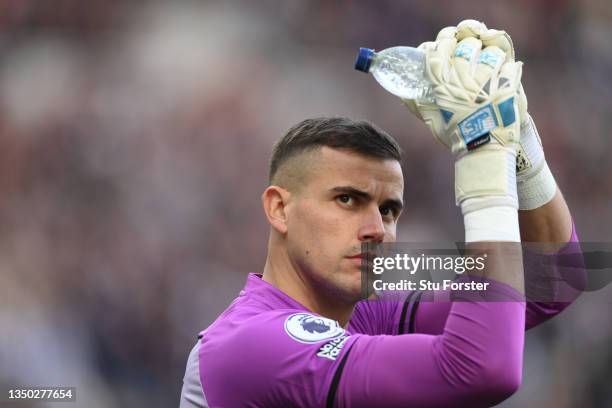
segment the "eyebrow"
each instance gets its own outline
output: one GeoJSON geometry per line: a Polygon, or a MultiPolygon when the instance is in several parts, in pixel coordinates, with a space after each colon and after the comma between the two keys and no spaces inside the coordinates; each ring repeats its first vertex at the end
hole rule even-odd
{"type": "MultiPolygon", "coordinates": [[[[350,194],[360,198],[364,200],[369,201],[373,200],[373,197],[368,193],[351,186],[339,186],[331,189],[334,192],[340,194],[350,194]]],[[[389,198],[384,201],[380,206],[383,207],[390,208],[398,213],[402,210],[404,206],[402,201],[398,199],[389,198]]]]}

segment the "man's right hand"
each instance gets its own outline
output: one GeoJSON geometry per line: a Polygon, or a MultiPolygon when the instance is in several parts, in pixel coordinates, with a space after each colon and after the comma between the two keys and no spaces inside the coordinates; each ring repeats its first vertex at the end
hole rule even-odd
{"type": "MultiPolygon", "coordinates": [[[[520,121],[520,137],[517,149],[516,160],[516,170],[518,205],[520,210],[531,210],[539,208],[552,200],[556,193],[557,187],[555,180],[546,162],[542,143],[534,121],[528,112],[528,102],[522,84],[518,88],[516,99],[520,121]]],[[[448,27],[441,31],[438,37],[447,37],[454,36],[456,40],[460,42],[468,38],[474,38],[480,40],[484,49],[488,47],[497,47],[505,53],[506,62],[515,60],[515,52],[512,40],[506,31],[487,28],[485,24],[475,20],[464,20],[455,27],[448,27]]],[[[428,116],[433,124],[431,128],[441,128],[444,116],[432,114],[428,116]]],[[[409,109],[422,119],[415,104],[411,101],[406,101],[409,109]]],[[[424,49],[432,46],[433,42],[421,44],[420,48],[424,49]]]]}
{"type": "MultiPolygon", "coordinates": [[[[426,53],[426,70],[433,87],[435,103],[405,101],[411,111],[424,121],[430,128],[435,138],[452,150],[456,161],[455,191],[457,204],[461,206],[464,214],[482,208],[502,205],[517,208],[515,172],[515,163],[520,135],[521,107],[526,106],[519,97],[522,63],[515,62],[511,42],[496,30],[483,40],[472,35],[475,28],[463,23],[458,27],[448,27],[440,31],[435,42],[424,43],[419,47],[426,53]]],[[[483,25],[480,29],[485,33],[492,32],[483,25]]]]}

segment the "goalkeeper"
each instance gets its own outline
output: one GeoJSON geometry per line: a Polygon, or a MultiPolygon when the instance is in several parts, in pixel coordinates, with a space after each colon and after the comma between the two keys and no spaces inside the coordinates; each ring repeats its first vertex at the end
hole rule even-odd
{"type": "Polygon", "coordinates": [[[521,380],[524,331],[560,312],[568,303],[524,303],[524,285],[520,251],[508,251],[498,242],[577,242],[571,216],[549,170],[520,84],[522,64],[516,61],[509,37],[472,20],[442,30],[434,42],[422,44],[437,104],[407,103],[412,111],[430,127],[434,136],[451,150],[455,160],[455,199],[463,214],[467,245],[485,247],[490,255],[484,276],[471,276],[464,279],[491,282],[486,295],[505,302],[468,301],[419,304],[418,293],[390,301],[361,302],[361,243],[395,241],[397,221],[402,211],[404,186],[398,145],[388,134],[366,122],[340,118],[308,119],[295,126],[275,145],[270,167],[270,185],[262,195],[264,211],[270,226],[267,260],[262,275],[251,273],[241,294],[215,322],[201,334],[188,359],[180,407],[447,407],[456,406],[485,407],[495,405],[515,392],[521,380]]]}

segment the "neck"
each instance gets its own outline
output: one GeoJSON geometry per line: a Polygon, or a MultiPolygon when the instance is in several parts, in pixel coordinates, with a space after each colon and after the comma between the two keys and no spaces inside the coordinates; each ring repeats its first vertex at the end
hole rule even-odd
{"type": "Polygon", "coordinates": [[[337,321],[342,327],[346,327],[352,315],[356,302],[346,302],[341,300],[339,296],[335,295],[326,287],[315,282],[308,278],[307,274],[300,272],[299,268],[293,265],[286,253],[282,256],[273,256],[278,254],[269,253],[264,269],[263,280],[276,287],[311,311],[317,314],[337,321]]]}

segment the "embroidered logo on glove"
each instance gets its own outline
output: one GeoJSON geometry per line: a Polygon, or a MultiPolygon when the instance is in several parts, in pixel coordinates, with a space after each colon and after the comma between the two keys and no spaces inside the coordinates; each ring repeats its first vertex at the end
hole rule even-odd
{"type": "Polygon", "coordinates": [[[492,105],[489,104],[477,110],[458,124],[459,131],[469,151],[490,141],[490,137],[489,132],[498,127],[498,123],[492,105]]]}

